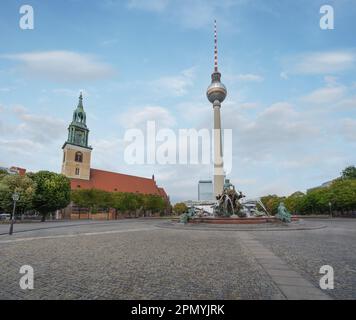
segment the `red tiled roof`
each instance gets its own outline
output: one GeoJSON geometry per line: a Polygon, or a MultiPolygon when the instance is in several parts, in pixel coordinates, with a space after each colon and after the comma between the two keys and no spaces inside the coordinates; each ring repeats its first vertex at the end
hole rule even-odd
{"type": "Polygon", "coordinates": [[[90,169],[90,180],[75,179],[71,179],[71,189],[98,189],[111,192],[117,191],[118,192],[123,192],[136,193],[158,195],[163,196],[161,189],[166,196],[166,194],[163,188],[158,188],[154,179],[140,177],[95,169],[90,169]]]}
{"type": "Polygon", "coordinates": [[[158,190],[161,196],[166,200],[168,200],[168,196],[164,189],[165,188],[159,187],[158,190]]]}
{"type": "Polygon", "coordinates": [[[10,169],[10,171],[18,173],[20,176],[24,176],[26,173],[26,169],[18,167],[12,166],[10,169]]]}

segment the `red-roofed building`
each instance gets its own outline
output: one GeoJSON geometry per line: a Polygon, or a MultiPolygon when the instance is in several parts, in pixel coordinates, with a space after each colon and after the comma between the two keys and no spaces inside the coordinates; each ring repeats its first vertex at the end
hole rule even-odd
{"type": "Polygon", "coordinates": [[[0,169],[6,171],[10,174],[19,174],[20,176],[24,176],[26,173],[26,169],[18,167],[13,166],[9,168],[5,167],[0,167],[0,169]]]}
{"type": "Polygon", "coordinates": [[[112,172],[95,169],[90,169],[90,180],[77,179],[73,178],[71,180],[71,186],[72,190],[79,189],[98,189],[110,192],[122,192],[147,194],[155,195],[159,195],[166,199],[168,198],[163,188],[159,188],[156,184],[154,177],[150,178],[146,178],[135,176],[112,172]]]}
{"type": "MultiPolygon", "coordinates": [[[[71,179],[71,190],[82,189],[97,189],[112,192],[138,193],[148,195],[155,195],[160,196],[166,200],[169,205],[169,198],[164,189],[157,186],[154,176],[147,178],[101,170],[91,168],[91,155],[92,147],[88,145],[89,130],[86,125],[86,114],[84,110],[82,94],[80,94],[78,105],[74,112],[72,121],[68,128],[68,138],[62,147],[63,151],[62,173],[71,179]]],[[[68,209],[64,211],[72,211],[68,209]]]]}

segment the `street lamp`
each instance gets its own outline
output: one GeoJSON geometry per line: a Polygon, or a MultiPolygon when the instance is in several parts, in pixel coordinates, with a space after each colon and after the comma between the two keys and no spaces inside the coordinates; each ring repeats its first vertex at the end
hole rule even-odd
{"type": "Polygon", "coordinates": [[[19,199],[19,194],[16,192],[15,191],[12,195],[12,198],[14,202],[13,207],[13,211],[11,221],[9,233],[9,235],[12,235],[13,233],[13,226],[15,218],[16,203],[19,199]]]}
{"type": "Polygon", "coordinates": [[[330,202],[329,201],[329,206],[330,218],[332,218],[332,209],[331,206],[332,208],[332,203],[330,202]]]}

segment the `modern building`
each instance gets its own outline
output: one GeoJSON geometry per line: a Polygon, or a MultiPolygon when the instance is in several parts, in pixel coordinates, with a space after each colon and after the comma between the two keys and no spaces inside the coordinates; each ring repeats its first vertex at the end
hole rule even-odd
{"type": "Polygon", "coordinates": [[[68,137],[62,148],[63,150],[62,170],[61,172],[71,180],[71,186],[72,190],[79,189],[98,189],[111,192],[120,192],[137,193],[151,195],[156,195],[160,196],[169,202],[169,197],[163,188],[157,186],[154,175],[150,178],[141,177],[120,173],[106,171],[92,168],[91,165],[91,155],[93,148],[88,144],[89,138],[89,130],[86,123],[86,114],[84,110],[82,93],[81,92],[78,105],[74,111],[72,120],[68,128],[68,137]]]}
{"type": "Polygon", "coordinates": [[[211,201],[214,199],[213,184],[212,180],[200,180],[198,183],[198,201],[211,201]]]}
{"type": "Polygon", "coordinates": [[[213,186],[213,190],[215,197],[222,194],[223,190],[225,175],[224,171],[223,154],[221,127],[221,118],[220,114],[221,104],[225,99],[227,94],[227,89],[221,81],[221,74],[218,69],[218,58],[217,39],[217,35],[216,20],[214,26],[214,70],[211,76],[212,81],[210,85],[207,90],[207,96],[208,100],[212,103],[213,107],[214,119],[214,171],[213,186]]]}

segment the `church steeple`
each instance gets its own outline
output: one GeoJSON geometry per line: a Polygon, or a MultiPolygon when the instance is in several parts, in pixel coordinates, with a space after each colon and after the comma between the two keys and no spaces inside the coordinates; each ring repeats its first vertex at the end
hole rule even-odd
{"type": "Polygon", "coordinates": [[[62,174],[66,175],[67,177],[86,180],[90,180],[90,166],[91,152],[92,148],[88,144],[89,129],[87,128],[86,121],[86,114],[84,110],[82,93],[80,93],[78,104],[73,113],[73,117],[68,129],[68,137],[62,148],[63,149],[63,153],[62,174]]]}

